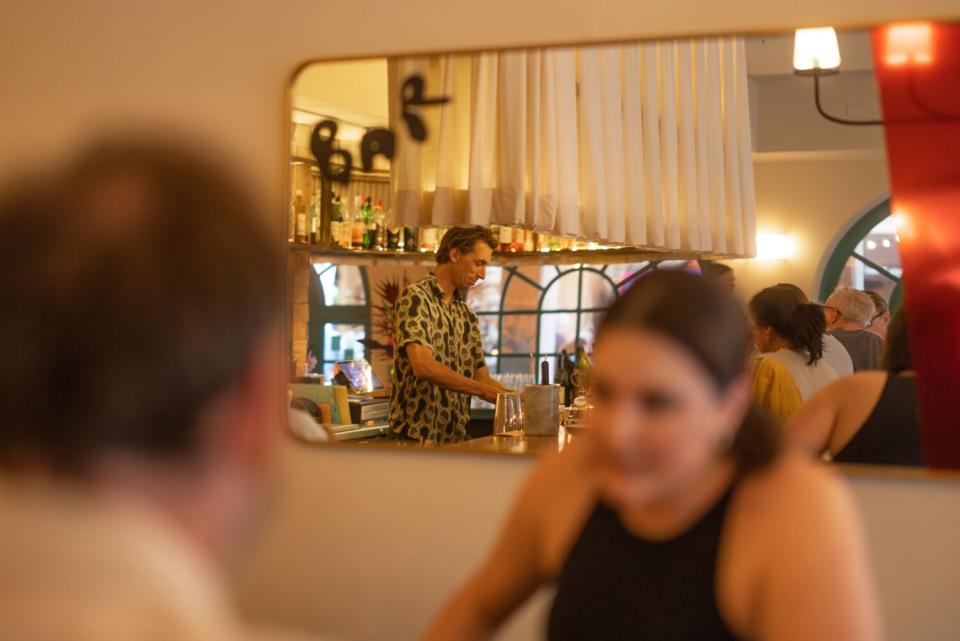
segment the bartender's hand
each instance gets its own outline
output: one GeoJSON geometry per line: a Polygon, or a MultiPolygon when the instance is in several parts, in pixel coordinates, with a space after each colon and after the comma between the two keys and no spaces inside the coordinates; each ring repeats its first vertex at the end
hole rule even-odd
{"type": "Polygon", "coordinates": [[[485,393],[478,395],[486,401],[496,405],[497,395],[505,390],[499,389],[488,385],[484,392],[485,393]]]}
{"type": "Polygon", "coordinates": [[[516,393],[517,390],[512,389],[502,384],[491,376],[487,367],[480,367],[476,372],[474,378],[481,383],[492,387],[501,393],[516,393]]]}
{"type": "Polygon", "coordinates": [[[428,347],[415,343],[409,343],[404,346],[410,361],[414,376],[453,391],[477,396],[492,403],[496,403],[496,397],[499,391],[494,385],[478,380],[465,377],[437,361],[428,347]]]}

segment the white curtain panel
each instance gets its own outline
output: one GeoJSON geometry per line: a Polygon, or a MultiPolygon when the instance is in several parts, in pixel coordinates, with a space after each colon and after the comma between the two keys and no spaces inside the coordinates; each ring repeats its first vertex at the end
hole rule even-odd
{"type": "Polygon", "coordinates": [[[400,100],[390,106],[391,127],[399,134],[391,174],[395,215],[402,224],[514,224],[549,232],[651,248],[735,255],[754,254],[755,210],[745,57],[742,38],[714,38],[650,43],[400,58],[389,62],[390,95],[398,97],[401,83],[414,72],[426,78],[426,96],[448,95],[452,101],[442,106],[411,107],[427,126],[426,142],[412,140],[400,114],[400,100]]]}

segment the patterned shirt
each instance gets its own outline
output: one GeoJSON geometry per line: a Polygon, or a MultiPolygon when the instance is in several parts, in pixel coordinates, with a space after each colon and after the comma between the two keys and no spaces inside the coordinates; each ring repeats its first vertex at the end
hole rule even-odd
{"type": "Polygon", "coordinates": [[[453,391],[415,377],[405,348],[409,343],[418,343],[431,349],[436,360],[457,373],[472,379],[477,371],[485,366],[477,317],[457,291],[448,306],[443,305],[444,293],[436,277],[431,275],[407,287],[400,295],[395,305],[394,366],[394,386],[391,400],[390,419],[391,431],[396,435],[436,444],[460,441],[466,437],[466,425],[470,415],[470,395],[453,391]]]}

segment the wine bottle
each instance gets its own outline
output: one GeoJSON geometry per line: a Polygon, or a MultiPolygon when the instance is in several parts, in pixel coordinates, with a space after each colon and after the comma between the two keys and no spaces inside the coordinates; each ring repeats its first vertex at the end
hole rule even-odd
{"type": "Polygon", "coordinates": [[[333,199],[331,220],[330,225],[330,234],[331,244],[336,247],[342,247],[342,235],[343,213],[342,203],[339,196],[335,195],[333,199]]]}
{"type": "Polygon", "coordinates": [[[309,242],[314,245],[318,244],[320,240],[320,201],[319,196],[314,195],[312,199],[310,219],[310,233],[309,242]]]}
{"type": "Polygon", "coordinates": [[[382,198],[378,200],[374,210],[374,216],[377,227],[377,235],[374,240],[374,248],[378,251],[383,251],[387,249],[388,245],[388,231],[386,223],[386,214],[382,198]]]}
{"type": "Polygon", "coordinates": [[[578,340],[576,350],[576,364],[572,379],[573,379],[574,392],[576,396],[586,396],[589,392],[591,381],[591,376],[592,364],[587,353],[583,342],[578,340]]]}
{"type": "Polygon", "coordinates": [[[413,226],[404,227],[403,234],[403,248],[405,252],[415,252],[419,251],[419,239],[418,228],[413,226]]]}
{"type": "Polygon", "coordinates": [[[351,227],[351,249],[363,249],[363,239],[365,228],[365,222],[363,217],[362,198],[358,195],[354,199],[354,204],[351,227]]]}
{"type": "Polygon", "coordinates": [[[362,248],[369,251],[373,245],[373,238],[374,232],[372,220],[372,215],[371,198],[368,196],[363,199],[362,210],[362,223],[363,227],[362,242],[362,248]]]}
{"type": "Polygon", "coordinates": [[[297,189],[294,201],[294,209],[296,216],[296,226],[295,239],[297,243],[307,244],[308,240],[307,215],[306,207],[301,189],[297,189]]]}

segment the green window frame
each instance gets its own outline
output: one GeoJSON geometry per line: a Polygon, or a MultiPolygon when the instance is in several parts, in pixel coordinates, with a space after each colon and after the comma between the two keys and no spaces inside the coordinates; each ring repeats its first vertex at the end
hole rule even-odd
{"type": "Polygon", "coordinates": [[[827,260],[819,286],[819,300],[824,302],[837,287],[846,265],[851,258],[876,271],[895,284],[889,302],[890,311],[896,311],[902,303],[903,293],[902,278],[857,252],[857,247],[876,226],[891,215],[891,198],[887,198],[865,212],[840,239],[827,260]]]}
{"type": "Polygon", "coordinates": [[[645,274],[657,269],[658,262],[649,262],[637,271],[616,282],[606,273],[610,265],[591,265],[553,266],[556,272],[544,286],[519,271],[518,267],[504,267],[505,278],[502,285],[498,310],[476,311],[478,317],[496,317],[498,329],[496,346],[493,351],[485,351],[484,355],[488,361],[495,359],[496,371],[500,373],[504,358],[527,356],[533,355],[538,363],[541,359],[559,357],[560,353],[555,351],[540,351],[543,319],[547,315],[567,313],[576,315],[574,340],[579,341],[583,314],[602,313],[607,307],[584,307],[584,274],[591,273],[600,277],[609,287],[614,299],[619,297],[621,290],[645,274]],[[529,352],[516,352],[504,353],[503,345],[504,333],[504,319],[509,316],[529,316],[536,315],[535,351],[529,352]],[[543,309],[549,290],[562,279],[576,273],[577,283],[577,300],[575,306],[555,309],[543,309]],[[509,288],[515,279],[524,282],[538,290],[540,294],[536,308],[518,309],[503,309],[509,295],[509,288]]]}
{"type": "Polygon", "coordinates": [[[368,275],[365,267],[357,266],[360,274],[366,303],[362,305],[327,305],[321,278],[326,272],[339,266],[335,263],[331,263],[319,272],[311,266],[310,273],[312,274],[308,290],[309,310],[308,333],[308,350],[312,350],[318,359],[317,371],[322,372],[324,365],[335,363],[336,359],[329,358],[325,352],[326,340],[326,324],[337,324],[363,325],[365,338],[371,338],[371,295],[368,275]]]}

